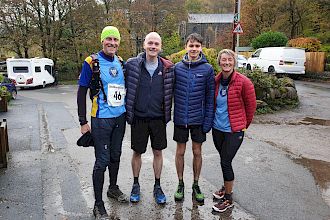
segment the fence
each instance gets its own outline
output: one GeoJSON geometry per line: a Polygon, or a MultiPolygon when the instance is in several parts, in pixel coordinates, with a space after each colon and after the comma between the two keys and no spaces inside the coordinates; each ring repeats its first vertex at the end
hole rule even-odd
{"type": "Polygon", "coordinates": [[[3,119],[3,122],[1,122],[0,129],[0,168],[7,168],[8,155],[7,154],[9,151],[8,137],[7,124],[6,119],[3,119]]]}
{"type": "Polygon", "coordinates": [[[326,52],[306,52],[306,71],[309,72],[316,73],[320,73],[324,72],[325,63],[326,59],[326,52]]]}

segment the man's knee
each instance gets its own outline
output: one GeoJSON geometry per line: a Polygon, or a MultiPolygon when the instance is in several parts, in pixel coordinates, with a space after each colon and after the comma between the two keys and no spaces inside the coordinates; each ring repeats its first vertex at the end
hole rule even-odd
{"type": "Polygon", "coordinates": [[[153,150],[154,157],[157,158],[161,158],[162,156],[162,151],[160,150],[153,150]]]}
{"type": "Polygon", "coordinates": [[[182,143],[178,143],[177,145],[176,152],[176,156],[183,157],[184,157],[186,146],[185,142],[184,144],[182,143]]]}
{"type": "Polygon", "coordinates": [[[202,153],[201,152],[201,147],[193,147],[193,153],[194,157],[201,157],[202,153]]]}
{"type": "Polygon", "coordinates": [[[118,152],[112,152],[110,156],[110,162],[113,163],[120,162],[121,152],[122,151],[118,152]]]}
{"type": "Polygon", "coordinates": [[[94,165],[94,166],[93,170],[96,171],[105,172],[106,170],[107,165],[108,167],[108,163],[100,162],[101,161],[96,161],[94,165]]]}
{"type": "Polygon", "coordinates": [[[141,160],[141,154],[135,151],[133,151],[132,160],[141,160]]]}

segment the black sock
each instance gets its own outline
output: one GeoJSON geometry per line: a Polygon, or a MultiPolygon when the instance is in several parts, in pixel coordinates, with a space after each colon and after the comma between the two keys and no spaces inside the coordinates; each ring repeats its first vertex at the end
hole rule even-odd
{"type": "Polygon", "coordinates": [[[139,184],[138,178],[140,177],[134,177],[134,184],[139,184]]]}
{"type": "Polygon", "coordinates": [[[225,194],[224,196],[226,200],[228,200],[232,201],[232,194],[225,194]]]}
{"type": "Polygon", "coordinates": [[[179,185],[184,186],[184,184],[183,179],[179,179],[179,185]]]}
{"type": "Polygon", "coordinates": [[[155,178],[155,186],[158,185],[156,186],[160,186],[160,178],[155,178]]]}
{"type": "Polygon", "coordinates": [[[198,185],[198,180],[194,180],[194,184],[193,182],[194,185],[198,185]]]}

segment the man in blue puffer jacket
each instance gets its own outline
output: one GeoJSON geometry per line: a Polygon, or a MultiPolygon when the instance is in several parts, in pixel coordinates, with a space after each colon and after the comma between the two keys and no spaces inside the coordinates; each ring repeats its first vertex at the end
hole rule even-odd
{"type": "Polygon", "coordinates": [[[184,197],[184,184],[183,180],[184,162],[184,156],[186,148],[186,143],[188,140],[190,131],[192,141],[194,181],[193,186],[193,197],[200,203],[204,203],[204,196],[199,187],[198,182],[202,165],[202,159],[201,148],[202,144],[206,139],[206,133],[210,131],[214,115],[214,71],[202,52],[202,38],[197,32],[189,35],[186,41],[186,48],[187,52],[182,61],[175,65],[174,106],[174,139],[177,143],[176,155],[175,159],[177,172],[179,183],[177,190],[174,195],[175,201],[181,201],[184,197]]]}
{"type": "Polygon", "coordinates": [[[131,126],[131,147],[133,151],[132,162],[132,168],[134,177],[134,181],[130,197],[131,202],[140,202],[140,187],[138,179],[142,163],[141,155],[146,152],[148,140],[150,136],[153,153],[154,157],[153,164],[155,179],[154,189],[153,191],[155,199],[158,204],[164,204],[166,201],[166,197],[161,188],[160,183],[160,179],[163,162],[162,150],[167,147],[166,130],[166,125],[171,119],[172,98],[174,79],[174,65],[169,61],[159,56],[161,49],[161,38],[157,32],[151,32],[146,37],[144,43],[145,52],[135,57],[128,60],[126,64],[126,81],[127,93],[126,97],[127,121],[131,126]]]}

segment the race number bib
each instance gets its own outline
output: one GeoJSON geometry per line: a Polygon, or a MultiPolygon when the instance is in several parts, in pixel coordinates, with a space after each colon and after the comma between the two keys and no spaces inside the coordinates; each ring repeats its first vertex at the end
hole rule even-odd
{"type": "Polygon", "coordinates": [[[107,101],[110,106],[115,106],[113,107],[120,106],[124,105],[124,104],[126,93],[125,87],[123,85],[113,84],[108,84],[108,92],[107,101]]]}

